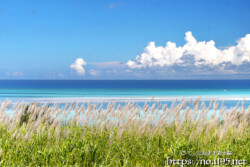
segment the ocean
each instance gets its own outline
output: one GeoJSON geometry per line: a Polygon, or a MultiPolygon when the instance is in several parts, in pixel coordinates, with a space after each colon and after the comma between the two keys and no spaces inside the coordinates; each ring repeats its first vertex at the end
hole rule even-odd
{"type": "Polygon", "coordinates": [[[154,95],[154,99],[160,101],[172,101],[176,99],[179,100],[183,98],[196,98],[200,97],[207,102],[213,99],[220,101],[226,101],[229,106],[235,105],[245,99],[246,105],[249,106],[250,102],[250,80],[0,80],[0,101],[4,101],[6,99],[13,101],[23,101],[30,102],[34,101],[45,102],[81,102],[106,100],[113,101],[117,100],[120,101],[132,101],[140,103],[150,100],[154,95]]]}

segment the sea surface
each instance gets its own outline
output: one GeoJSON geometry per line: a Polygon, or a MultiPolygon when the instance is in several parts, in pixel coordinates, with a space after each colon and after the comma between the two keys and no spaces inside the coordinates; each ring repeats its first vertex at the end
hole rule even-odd
{"type": "Polygon", "coordinates": [[[33,101],[48,102],[69,102],[76,101],[83,102],[99,100],[113,100],[126,101],[128,100],[138,102],[150,101],[154,95],[154,100],[163,101],[173,101],[174,99],[191,98],[200,98],[206,101],[213,99],[220,101],[226,101],[226,105],[233,106],[245,99],[246,106],[249,106],[250,102],[250,80],[0,80],[0,101],[8,99],[14,102],[17,101],[24,101],[29,102],[33,101]]]}

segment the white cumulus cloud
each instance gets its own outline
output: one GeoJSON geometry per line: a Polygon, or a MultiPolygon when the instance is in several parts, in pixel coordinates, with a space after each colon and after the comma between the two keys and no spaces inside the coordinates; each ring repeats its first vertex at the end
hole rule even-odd
{"type": "Polygon", "coordinates": [[[162,67],[166,66],[167,67],[171,66],[175,64],[180,65],[185,65],[185,62],[182,61],[190,55],[194,55],[194,65],[197,66],[207,65],[212,66],[216,66],[222,63],[230,63],[234,65],[240,65],[244,62],[250,62],[250,34],[248,34],[244,37],[236,41],[237,44],[226,49],[220,49],[216,48],[215,43],[213,40],[207,42],[203,41],[198,42],[193,36],[190,31],[186,33],[186,38],[185,36],[186,44],[183,46],[177,47],[175,42],[167,42],[165,47],[161,46],[156,46],[154,42],[150,42],[148,46],[145,49],[144,53],[136,57],[135,60],[130,60],[127,62],[127,66],[132,69],[138,69],[148,67],[162,67]]]}
{"type": "Polygon", "coordinates": [[[6,75],[9,76],[19,77],[23,77],[24,75],[24,73],[23,72],[15,71],[17,72],[9,73],[11,72],[6,72],[6,75]]]}
{"type": "Polygon", "coordinates": [[[82,67],[86,65],[86,62],[81,58],[77,58],[74,63],[73,62],[70,66],[70,68],[76,71],[78,75],[84,75],[85,73],[85,69],[82,67]]]}
{"type": "Polygon", "coordinates": [[[93,69],[92,69],[89,71],[90,75],[95,76],[99,75],[100,73],[101,72],[93,69]]]}

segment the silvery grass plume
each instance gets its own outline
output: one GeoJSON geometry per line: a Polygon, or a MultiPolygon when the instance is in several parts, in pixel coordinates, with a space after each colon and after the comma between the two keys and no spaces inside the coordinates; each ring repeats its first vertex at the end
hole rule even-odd
{"type": "MultiPolygon", "coordinates": [[[[78,126],[80,127],[93,128],[93,133],[116,130],[117,135],[121,140],[124,133],[132,133],[136,135],[145,135],[152,137],[158,134],[168,134],[168,129],[171,129],[176,136],[186,134],[190,140],[211,132],[214,136],[223,139],[229,132],[233,132],[235,137],[250,133],[243,130],[250,128],[250,107],[246,108],[244,99],[241,106],[239,104],[232,108],[228,109],[223,104],[219,109],[219,104],[216,100],[212,100],[207,108],[204,102],[200,97],[196,99],[187,101],[183,99],[178,103],[176,99],[170,107],[160,102],[152,103],[154,98],[151,99],[150,104],[146,103],[141,107],[131,102],[127,102],[123,106],[117,102],[109,103],[104,109],[104,102],[98,103],[88,102],[86,109],[84,104],[73,103],[69,104],[44,104],[34,103],[26,104],[23,102],[17,102],[13,104],[8,99],[0,103],[0,124],[10,130],[13,138],[29,140],[34,136],[41,137],[48,134],[48,137],[55,136],[58,140],[71,134],[72,128],[78,126]]],[[[115,135],[110,137],[111,144],[115,135]]]]}

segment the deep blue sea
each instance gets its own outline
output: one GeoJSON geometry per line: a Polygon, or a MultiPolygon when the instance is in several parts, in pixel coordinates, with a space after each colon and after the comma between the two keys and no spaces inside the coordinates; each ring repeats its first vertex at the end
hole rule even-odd
{"type": "Polygon", "coordinates": [[[250,104],[250,80],[0,80],[0,100],[2,101],[7,98],[13,101],[31,101],[35,100],[42,101],[69,101],[73,99],[76,100],[102,99],[117,99],[142,101],[146,99],[151,99],[152,96],[163,101],[170,101],[176,98],[193,98],[200,97],[206,100],[214,99],[230,101],[230,103],[235,104],[245,98],[247,106],[250,104]]]}

